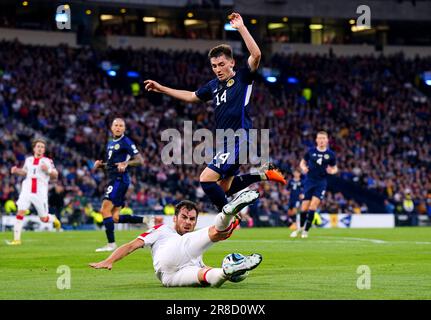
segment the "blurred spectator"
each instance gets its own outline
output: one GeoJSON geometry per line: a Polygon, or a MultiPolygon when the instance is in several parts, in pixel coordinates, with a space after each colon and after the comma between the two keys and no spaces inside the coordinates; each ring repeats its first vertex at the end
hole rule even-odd
{"type": "MultiPolygon", "coordinates": [[[[80,48],[31,46],[0,40],[0,136],[0,199],[2,206],[7,199],[15,199],[20,186],[20,178],[9,175],[11,165],[22,165],[25,155],[30,152],[30,141],[36,134],[43,134],[49,141],[47,150],[60,172],[59,182],[66,187],[66,213],[73,223],[79,224],[86,220],[84,209],[87,202],[100,200],[103,195],[105,183],[103,171],[91,172],[93,161],[102,157],[109,132],[109,121],[116,116],[124,117],[127,125],[127,134],[136,142],[146,161],[145,166],[138,170],[132,168],[132,190],[129,197],[131,207],[145,213],[162,213],[167,206],[186,198],[198,202],[202,211],[215,211],[213,207],[200,188],[198,178],[204,166],[196,165],[166,165],[161,162],[160,153],[164,145],[159,136],[164,129],[175,128],[182,132],[184,120],[192,120],[194,128],[212,128],[213,110],[203,103],[193,106],[161,95],[145,93],[134,96],[118,85],[96,67],[104,60],[125,64],[147,76],[176,88],[194,90],[213,77],[205,54],[189,51],[132,50],[128,49],[97,51],[87,47],[80,48]]],[[[425,206],[430,213],[430,195],[424,190],[431,190],[430,165],[430,134],[431,107],[429,99],[417,99],[417,93],[411,85],[412,79],[422,71],[431,69],[431,58],[407,59],[401,55],[385,57],[333,57],[303,54],[277,55],[270,58],[265,66],[281,70],[280,78],[297,77],[298,84],[280,83],[271,85],[260,78],[255,81],[250,112],[256,128],[270,128],[270,159],[286,171],[296,168],[306,149],[313,144],[315,131],[323,129],[330,133],[331,147],[337,153],[340,177],[387,197],[386,209],[401,214],[406,208],[416,210],[425,206]],[[413,202],[404,203],[403,191],[408,188],[413,202]],[[307,101],[302,95],[303,88],[309,88],[312,97],[307,101]]],[[[261,191],[262,199],[251,214],[255,223],[257,211],[276,222],[274,214],[283,215],[287,210],[289,193],[283,186],[263,183],[255,187],[261,191]]],[[[347,198],[342,194],[328,192],[322,206],[322,212],[364,213],[369,211],[366,205],[347,198]]],[[[244,165],[241,172],[250,172],[251,166],[244,165]]],[[[241,65],[245,57],[237,56],[237,65],[241,65]]]]}

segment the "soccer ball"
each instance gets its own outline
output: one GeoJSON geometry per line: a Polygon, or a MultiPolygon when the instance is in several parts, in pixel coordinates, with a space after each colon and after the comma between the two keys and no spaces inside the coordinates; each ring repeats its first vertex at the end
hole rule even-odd
{"type": "MultiPolygon", "coordinates": [[[[222,264],[222,268],[225,274],[229,274],[232,269],[233,266],[239,263],[246,258],[243,255],[239,253],[232,253],[224,257],[222,264]]],[[[234,282],[238,282],[242,281],[249,275],[249,271],[241,271],[237,272],[231,273],[228,279],[229,281],[234,282]]]]}

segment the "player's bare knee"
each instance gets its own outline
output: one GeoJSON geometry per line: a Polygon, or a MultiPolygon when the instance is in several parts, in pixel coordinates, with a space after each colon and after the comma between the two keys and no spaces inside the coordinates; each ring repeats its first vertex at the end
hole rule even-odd
{"type": "Polygon", "coordinates": [[[49,217],[40,217],[40,220],[45,223],[47,223],[49,221],[49,217]]]}

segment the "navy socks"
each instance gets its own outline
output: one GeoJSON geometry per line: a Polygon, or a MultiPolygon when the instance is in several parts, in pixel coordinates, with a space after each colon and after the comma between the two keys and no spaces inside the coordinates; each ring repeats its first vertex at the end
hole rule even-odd
{"type": "Polygon", "coordinates": [[[227,200],[226,195],[222,188],[215,182],[200,182],[202,188],[205,193],[210,199],[212,202],[217,208],[219,212],[221,212],[224,205],[227,204],[227,200]]]}

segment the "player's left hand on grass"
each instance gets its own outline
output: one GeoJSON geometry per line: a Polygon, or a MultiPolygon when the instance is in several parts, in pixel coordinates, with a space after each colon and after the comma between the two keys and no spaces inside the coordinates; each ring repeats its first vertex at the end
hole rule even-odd
{"type": "Polygon", "coordinates": [[[116,163],[117,167],[119,172],[125,172],[126,169],[128,165],[127,162],[119,162],[121,163],[116,163]]]}
{"type": "Polygon", "coordinates": [[[112,268],[112,263],[105,261],[100,261],[102,262],[94,263],[90,263],[89,266],[95,269],[106,269],[111,270],[112,268]]]}
{"type": "Polygon", "coordinates": [[[244,23],[242,18],[240,14],[238,13],[232,13],[229,17],[230,21],[230,25],[235,29],[239,29],[239,28],[244,26],[244,23]]]}

